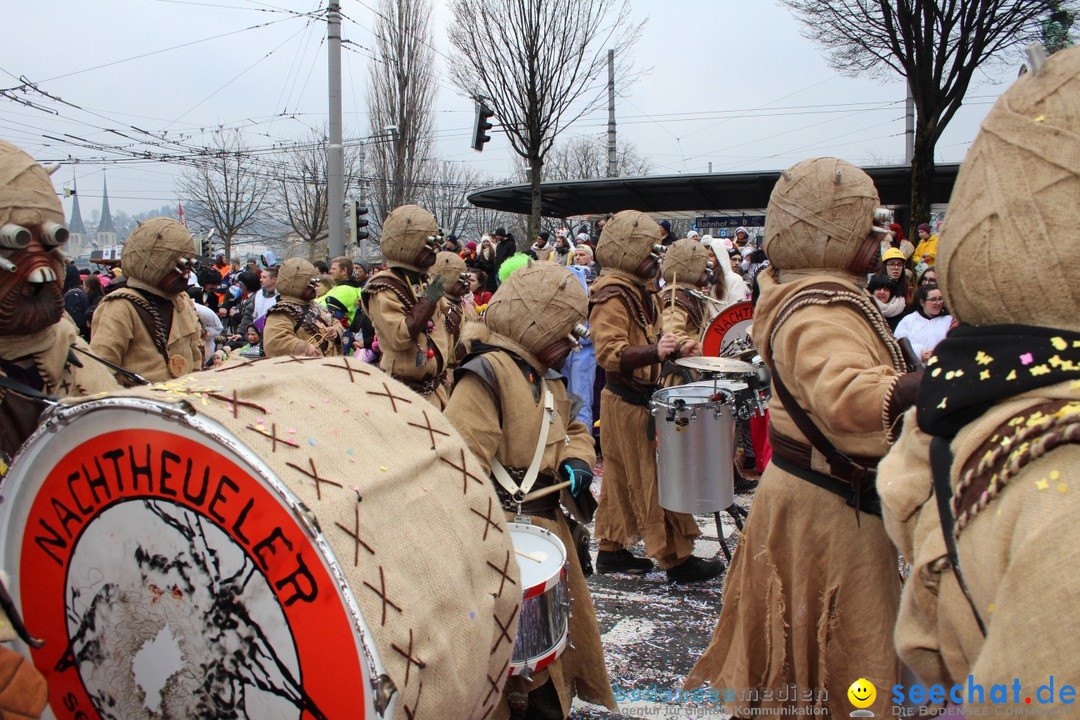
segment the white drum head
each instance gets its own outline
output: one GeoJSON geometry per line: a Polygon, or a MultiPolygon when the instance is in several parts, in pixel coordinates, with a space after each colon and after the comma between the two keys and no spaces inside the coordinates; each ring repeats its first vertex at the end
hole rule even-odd
{"type": "Polygon", "coordinates": [[[562,576],[567,556],[565,546],[555,534],[541,527],[515,522],[508,525],[522,579],[523,597],[527,599],[543,592],[562,576]]]}
{"type": "Polygon", "coordinates": [[[113,397],[62,410],[24,446],[4,481],[0,499],[0,562],[10,575],[9,589],[31,633],[47,641],[43,649],[23,649],[47,679],[55,712],[62,705],[88,718],[170,717],[327,718],[380,717],[376,707],[388,708],[372,680],[383,674],[356,602],[330,549],[303,506],[254,455],[214,421],[147,400],[113,397]]]}

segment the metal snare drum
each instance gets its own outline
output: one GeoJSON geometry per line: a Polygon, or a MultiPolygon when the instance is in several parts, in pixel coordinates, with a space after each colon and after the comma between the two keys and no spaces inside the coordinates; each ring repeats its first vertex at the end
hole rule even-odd
{"type": "Polygon", "coordinates": [[[527,675],[549,665],[565,650],[569,636],[570,604],[566,548],[558,536],[546,529],[524,522],[518,521],[507,524],[521,573],[522,595],[520,622],[509,668],[509,675],[527,675]]]}
{"type": "Polygon", "coordinates": [[[734,503],[733,453],[735,398],[748,390],[746,383],[717,379],[662,389],[654,394],[650,403],[651,413],[655,415],[659,504],[668,510],[693,514],[713,513],[727,508],[734,503]]]}

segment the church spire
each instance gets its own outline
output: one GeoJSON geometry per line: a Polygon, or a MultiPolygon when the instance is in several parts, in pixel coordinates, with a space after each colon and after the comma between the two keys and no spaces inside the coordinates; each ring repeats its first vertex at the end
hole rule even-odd
{"type": "Polygon", "coordinates": [[[112,221],[107,190],[107,181],[103,176],[103,196],[100,222],[96,233],[114,233],[116,232],[112,221]]]}
{"type": "Polygon", "coordinates": [[[73,234],[86,234],[86,229],[81,214],[79,199],[77,191],[77,180],[73,180],[72,203],[72,208],[68,225],[69,232],[73,234]]]}

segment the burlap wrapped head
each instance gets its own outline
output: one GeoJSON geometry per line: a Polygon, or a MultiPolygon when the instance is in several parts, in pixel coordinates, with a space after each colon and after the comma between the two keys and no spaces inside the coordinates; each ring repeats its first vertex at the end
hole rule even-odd
{"type": "Polygon", "coordinates": [[[675,242],[667,249],[661,267],[662,275],[665,283],[669,284],[675,281],[681,286],[693,286],[697,284],[700,277],[707,269],[707,264],[711,259],[711,252],[701,243],[689,237],[675,242]]]}
{"type": "Polygon", "coordinates": [[[0,140],[0,225],[11,223],[23,226],[38,226],[46,222],[64,223],[63,209],[47,172],[38,162],[17,147],[0,140]]]}
{"type": "Polygon", "coordinates": [[[1080,47],[1055,52],[1037,74],[1025,73],[1001,96],[984,121],[960,169],[937,250],[936,274],[949,309],[956,318],[973,325],[1014,323],[1080,331],[1080,244],[1077,240],[1080,213],[1080,47]],[[1016,272],[1017,250],[1037,260],[1037,273],[1016,272]]]}
{"type": "Polygon", "coordinates": [[[123,272],[126,277],[140,281],[150,286],[155,286],[171,271],[175,270],[178,259],[194,257],[194,240],[192,234],[182,225],[174,219],[165,217],[155,217],[138,224],[124,244],[121,257],[123,272]]]}
{"type": "Polygon", "coordinates": [[[285,261],[279,269],[276,287],[280,295],[295,298],[300,298],[305,289],[309,287],[312,279],[318,276],[318,272],[313,264],[303,258],[290,258],[285,261]]]}
{"type": "Polygon", "coordinates": [[[838,158],[816,158],[802,161],[783,173],[772,191],[766,214],[763,247],[771,263],[782,270],[825,268],[849,269],[873,227],[873,212],[881,204],[873,181],[863,170],[838,158]]]}
{"type": "Polygon", "coordinates": [[[461,274],[468,270],[464,260],[458,254],[447,251],[437,252],[435,264],[427,271],[431,278],[438,276],[443,277],[445,284],[445,288],[449,289],[453,284],[459,280],[461,274]]]}
{"type": "Polygon", "coordinates": [[[596,259],[602,268],[619,270],[636,276],[636,270],[652,251],[654,245],[661,242],[660,225],[647,214],[633,210],[626,210],[615,214],[604,226],[596,250],[596,259]]]}
{"type": "Polygon", "coordinates": [[[485,315],[485,323],[491,332],[509,340],[521,349],[526,360],[535,365],[541,364],[535,359],[542,350],[569,333],[575,325],[585,321],[588,309],[588,297],[578,278],[564,267],[551,263],[534,262],[513,272],[494,294],[488,305],[485,315]]]}
{"type": "Polygon", "coordinates": [[[427,239],[438,234],[439,226],[431,213],[415,205],[404,205],[393,210],[385,219],[382,229],[381,249],[389,264],[403,267],[420,272],[427,272],[426,268],[419,267],[414,264],[427,239]]]}

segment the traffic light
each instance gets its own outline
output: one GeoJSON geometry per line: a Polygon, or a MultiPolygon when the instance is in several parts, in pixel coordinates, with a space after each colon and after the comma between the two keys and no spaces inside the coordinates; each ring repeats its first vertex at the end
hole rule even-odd
{"type": "Polygon", "coordinates": [[[476,106],[476,117],[474,135],[472,144],[472,148],[477,151],[482,151],[484,144],[490,140],[490,136],[485,133],[493,128],[492,123],[487,121],[495,114],[484,102],[477,101],[476,106]]]}
{"type": "Polygon", "coordinates": [[[357,201],[353,201],[350,205],[350,209],[351,231],[353,235],[353,243],[358,245],[360,241],[369,238],[369,233],[363,229],[367,227],[369,223],[368,219],[364,216],[368,214],[368,208],[357,201]]]}
{"type": "Polygon", "coordinates": [[[208,236],[201,241],[201,255],[208,258],[212,257],[212,245],[210,237],[208,236]]]}

